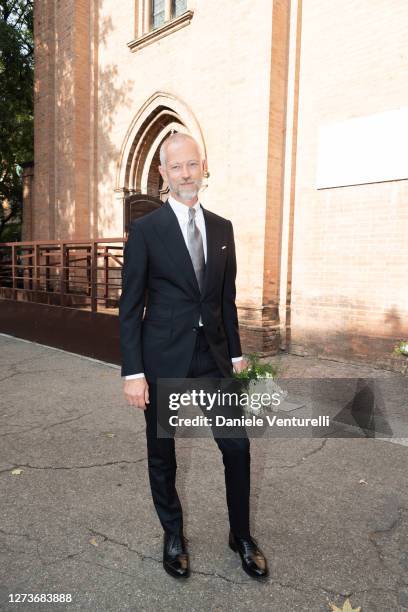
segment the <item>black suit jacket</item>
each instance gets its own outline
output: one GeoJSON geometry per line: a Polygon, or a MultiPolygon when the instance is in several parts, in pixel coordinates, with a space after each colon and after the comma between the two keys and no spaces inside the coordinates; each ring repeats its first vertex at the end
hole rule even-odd
{"type": "Polygon", "coordinates": [[[235,298],[236,260],[233,227],[230,221],[203,208],[206,229],[207,247],[207,258],[203,291],[201,295],[191,259],[177,218],[168,201],[160,208],[130,223],[128,238],[124,250],[124,260],[122,272],[122,292],[119,305],[120,341],[122,360],[121,376],[144,372],[148,381],[156,382],[157,378],[183,378],[187,376],[194,349],[200,314],[204,325],[204,330],[217,364],[224,376],[231,377],[233,372],[231,358],[242,355],[235,298]],[[146,302],[145,318],[142,313],[146,302]]]}

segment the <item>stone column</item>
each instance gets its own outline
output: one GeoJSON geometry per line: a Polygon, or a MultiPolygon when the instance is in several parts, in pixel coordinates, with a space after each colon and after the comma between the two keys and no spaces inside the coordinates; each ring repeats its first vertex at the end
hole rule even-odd
{"type": "Polygon", "coordinates": [[[151,29],[152,12],[151,1],[152,0],[144,0],[144,28],[143,32],[144,34],[148,33],[151,29]]]}
{"type": "Polygon", "coordinates": [[[268,123],[268,149],[266,187],[266,204],[264,224],[264,241],[256,247],[264,250],[261,300],[241,305],[239,311],[241,332],[246,352],[257,352],[264,356],[277,353],[280,345],[280,322],[279,313],[281,278],[282,238],[284,191],[285,135],[288,67],[289,15],[290,3],[283,0],[273,0],[270,72],[270,105],[268,123]]]}
{"type": "Polygon", "coordinates": [[[171,17],[171,8],[172,0],[165,0],[165,22],[166,22],[170,21],[171,17]]]}
{"type": "MultiPolygon", "coordinates": [[[[125,201],[126,197],[132,193],[127,187],[121,187],[114,190],[114,194],[115,210],[122,210],[122,228],[116,228],[116,232],[113,234],[118,237],[118,236],[125,235],[125,201]]],[[[117,219],[121,218],[120,215],[116,215],[117,219]]]]}

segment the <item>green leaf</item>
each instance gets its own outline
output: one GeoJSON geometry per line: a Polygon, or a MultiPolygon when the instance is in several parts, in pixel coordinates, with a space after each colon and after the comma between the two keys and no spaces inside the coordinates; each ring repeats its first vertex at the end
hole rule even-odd
{"type": "Polygon", "coordinates": [[[34,127],[33,123],[34,101],[33,4],[32,0],[0,0],[0,178],[0,241],[5,241],[11,237],[14,241],[19,239],[22,210],[22,187],[21,164],[34,159],[34,127]]]}

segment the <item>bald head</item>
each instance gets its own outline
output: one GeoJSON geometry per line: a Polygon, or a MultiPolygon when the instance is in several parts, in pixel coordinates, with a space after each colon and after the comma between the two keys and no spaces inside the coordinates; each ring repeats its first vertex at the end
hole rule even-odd
{"type": "Polygon", "coordinates": [[[191,135],[179,132],[175,132],[165,139],[162,144],[160,148],[160,162],[161,166],[165,166],[168,158],[167,152],[169,148],[173,149],[177,149],[187,143],[195,145],[196,150],[198,158],[201,162],[202,156],[199,144],[197,142],[191,135]]]}

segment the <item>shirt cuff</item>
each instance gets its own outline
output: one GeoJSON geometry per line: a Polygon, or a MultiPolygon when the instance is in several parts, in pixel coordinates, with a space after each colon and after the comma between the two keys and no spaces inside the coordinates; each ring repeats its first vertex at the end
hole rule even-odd
{"type": "Polygon", "coordinates": [[[126,380],[130,380],[144,377],[144,373],[138,373],[136,374],[128,375],[121,377],[124,378],[126,380]]]}
{"type": "Polygon", "coordinates": [[[242,360],[243,360],[243,356],[239,356],[241,357],[237,357],[231,358],[231,360],[233,363],[238,362],[242,360]]]}

